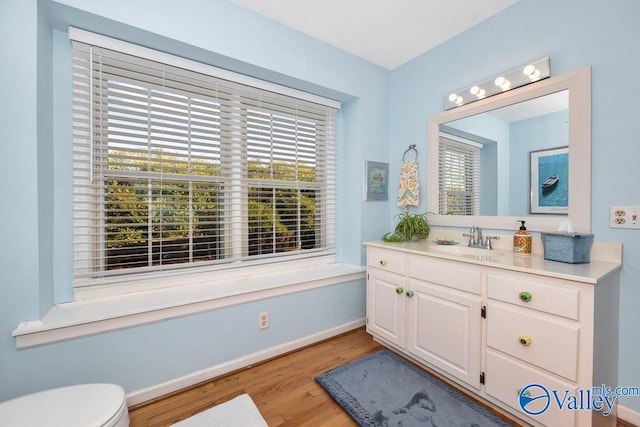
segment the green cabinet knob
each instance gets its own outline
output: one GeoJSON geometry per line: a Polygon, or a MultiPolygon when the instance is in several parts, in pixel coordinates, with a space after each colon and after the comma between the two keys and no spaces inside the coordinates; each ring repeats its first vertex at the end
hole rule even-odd
{"type": "Polygon", "coordinates": [[[522,389],[523,388],[521,388],[517,390],[517,394],[519,397],[522,393],[523,396],[531,396],[530,392],[529,390],[525,390],[523,394],[522,389]]]}
{"type": "Polygon", "coordinates": [[[399,295],[404,293],[404,289],[401,287],[397,287],[396,289],[396,293],[399,294],[399,295]]]}
{"type": "Polygon", "coordinates": [[[414,296],[414,291],[410,290],[406,292],[407,297],[409,297],[410,298],[414,296]]]}
{"type": "Polygon", "coordinates": [[[520,292],[519,295],[519,299],[524,302],[530,302],[532,298],[532,294],[529,292],[520,292]]]}

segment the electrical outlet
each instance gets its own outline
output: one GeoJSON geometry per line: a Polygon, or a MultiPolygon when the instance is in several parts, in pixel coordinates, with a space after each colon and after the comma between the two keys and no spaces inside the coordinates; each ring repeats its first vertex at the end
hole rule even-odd
{"type": "Polygon", "coordinates": [[[258,329],[265,329],[269,327],[269,313],[270,312],[266,311],[264,312],[260,312],[259,314],[258,329]]]}
{"type": "Polygon", "coordinates": [[[610,209],[610,228],[619,228],[640,229],[640,207],[634,207],[612,206],[610,209]]]}

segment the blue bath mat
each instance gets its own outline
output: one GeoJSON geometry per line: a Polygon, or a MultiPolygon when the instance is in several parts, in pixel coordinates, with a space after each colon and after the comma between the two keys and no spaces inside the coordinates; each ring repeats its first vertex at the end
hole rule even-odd
{"type": "Polygon", "coordinates": [[[401,427],[423,426],[445,427],[449,426],[462,427],[491,427],[512,425],[485,408],[389,350],[384,349],[333,369],[314,378],[360,426],[401,427]]]}

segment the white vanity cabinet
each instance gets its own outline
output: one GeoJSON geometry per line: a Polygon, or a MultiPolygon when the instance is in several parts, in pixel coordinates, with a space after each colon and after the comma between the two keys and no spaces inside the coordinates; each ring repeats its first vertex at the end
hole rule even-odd
{"type": "MultiPolygon", "coordinates": [[[[542,384],[552,395],[556,389],[559,396],[582,396],[580,391],[605,384],[609,386],[617,386],[618,310],[618,271],[601,278],[594,282],[562,279],[488,268],[487,277],[488,305],[486,351],[486,393],[522,413],[518,400],[520,387],[530,384],[542,384]],[[497,376],[501,381],[492,381],[497,376]]],[[[548,409],[534,418],[541,423],[552,426],[615,425],[615,416],[603,417],[600,412],[579,409],[571,410],[571,401],[565,401],[562,410],[553,400],[548,409]]],[[[578,408],[592,402],[577,401],[578,408]]],[[[540,411],[533,406],[531,412],[540,411]]]]}
{"type": "Polygon", "coordinates": [[[407,281],[406,272],[406,262],[407,256],[403,253],[372,248],[367,252],[367,331],[372,334],[399,348],[404,349],[406,341],[406,310],[407,298],[405,294],[407,281]]]}
{"type": "Polygon", "coordinates": [[[393,346],[435,366],[476,389],[480,389],[481,316],[482,312],[481,283],[481,271],[461,264],[449,263],[377,248],[369,248],[367,256],[368,269],[367,276],[367,329],[369,333],[393,346]]]}
{"type": "Polygon", "coordinates": [[[535,255],[523,266],[517,255],[493,253],[479,257],[465,257],[438,251],[429,245],[367,243],[367,329],[376,339],[445,376],[470,392],[510,413],[515,417],[537,426],[577,427],[603,425],[616,426],[615,410],[606,418],[601,412],[585,409],[586,401],[575,401],[596,385],[617,386],[618,311],[620,262],[594,262],[590,264],[574,265],[546,261],[535,255]],[[545,387],[529,387],[525,392],[537,397],[546,390],[550,395],[525,406],[530,415],[520,405],[520,390],[536,384],[545,387]],[[563,403],[562,410],[558,406],[553,390],[563,403]]]}
{"type": "MultiPolygon", "coordinates": [[[[562,397],[567,389],[571,395],[576,395],[580,376],[585,378],[590,377],[589,372],[579,373],[579,369],[591,362],[587,359],[581,364],[580,356],[586,356],[594,350],[588,344],[593,325],[588,321],[593,315],[593,307],[588,304],[590,290],[594,290],[592,285],[581,285],[570,281],[556,280],[538,276],[490,270],[488,274],[488,298],[486,366],[486,393],[522,413],[518,400],[521,388],[531,384],[539,384],[551,393],[557,389],[562,397]]],[[[548,409],[535,416],[536,420],[548,425],[575,426],[577,411],[564,409],[560,410],[554,402],[550,402],[548,409]]],[[[543,407],[530,404],[526,410],[536,413],[542,411],[543,407]]],[[[545,392],[541,387],[533,386],[532,391],[537,395],[545,392]]],[[[546,405],[548,401],[545,397],[540,401],[546,405]]]]}

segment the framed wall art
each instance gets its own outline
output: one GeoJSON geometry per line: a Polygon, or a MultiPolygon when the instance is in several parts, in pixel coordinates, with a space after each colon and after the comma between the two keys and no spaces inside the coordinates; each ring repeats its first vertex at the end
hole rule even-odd
{"type": "Polygon", "coordinates": [[[530,185],[531,193],[531,199],[530,212],[534,214],[568,214],[569,189],[568,182],[569,176],[568,172],[569,158],[569,154],[568,147],[560,147],[558,148],[535,151],[530,152],[531,170],[531,181],[530,185]]]}
{"type": "Polygon", "coordinates": [[[388,200],[388,163],[369,161],[365,161],[365,200],[370,201],[384,201],[388,200]]]}

